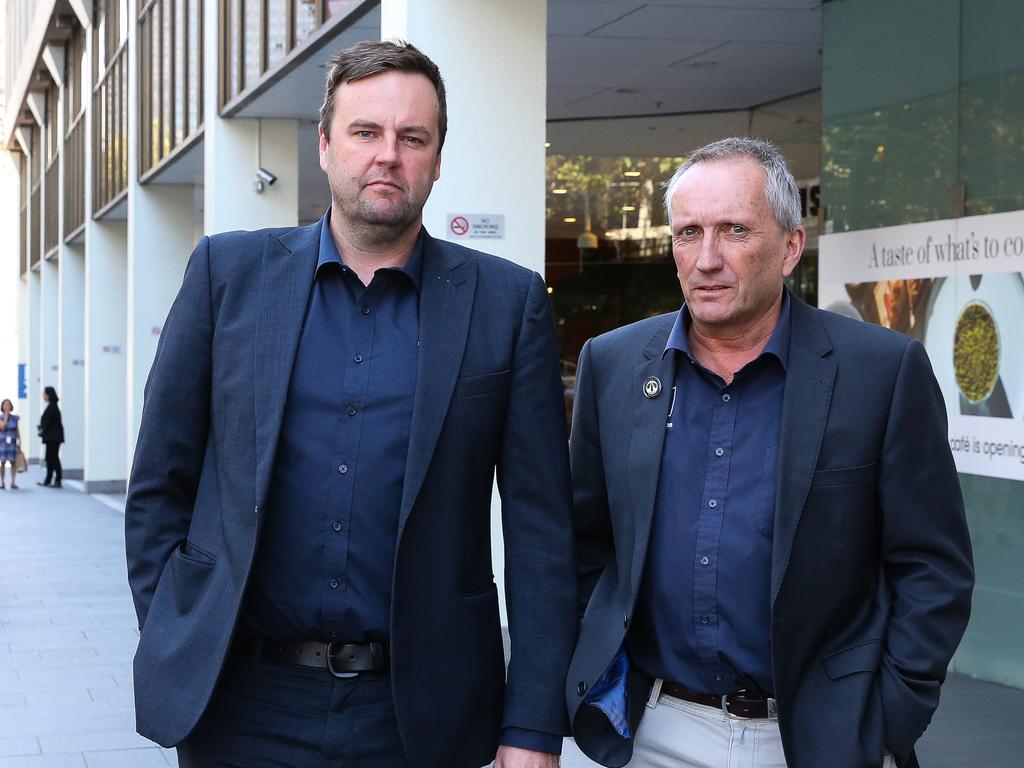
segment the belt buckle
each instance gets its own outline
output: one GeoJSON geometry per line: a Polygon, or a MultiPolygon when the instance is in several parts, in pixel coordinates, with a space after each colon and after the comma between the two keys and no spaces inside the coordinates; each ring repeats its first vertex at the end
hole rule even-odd
{"type": "Polygon", "coordinates": [[[333,677],[343,679],[358,677],[359,672],[349,672],[337,671],[334,666],[334,651],[335,641],[332,641],[327,644],[326,653],[327,668],[333,677]]]}

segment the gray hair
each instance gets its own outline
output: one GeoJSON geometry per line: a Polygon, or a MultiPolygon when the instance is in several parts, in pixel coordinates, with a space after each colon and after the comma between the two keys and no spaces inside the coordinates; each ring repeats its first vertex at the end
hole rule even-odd
{"type": "Polygon", "coordinates": [[[757,162],[766,174],[764,193],[774,218],[786,231],[791,232],[801,226],[802,218],[799,191],[795,180],[779,150],[769,142],[761,139],[742,137],[729,137],[703,146],[691,152],[687,159],[676,171],[666,186],[664,203],[668,217],[671,223],[671,201],[685,172],[696,164],[722,161],[739,158],[748,158],[757,162]]]}

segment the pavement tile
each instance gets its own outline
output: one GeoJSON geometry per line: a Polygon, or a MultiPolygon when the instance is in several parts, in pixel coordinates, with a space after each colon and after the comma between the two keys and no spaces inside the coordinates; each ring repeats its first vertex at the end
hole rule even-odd
{"type": "Polygon", "coordinates": [[[0,768],[88,768],[81,754],[61,754],[59,755],[19,756],[0,758],[0,768]]]}
{"type": "Polygon", "coordinates": [[[0,757],[33,755],[37,755],[41,752],[38,740],[34,737],[28,737],[20,736],[18,737],[0,737],[0,757]]]}
{"type": "Polygon", "coordinates": [[[132,731],[122,730],[81,733],[71,733],[52,735],[43,735],[38,738],[43,754],[72,752],[77,753],[112,750],[137,749],[150,747],[153,743],[132,731]]]}
{"type": "Polygon", "coordinates": [[[142,749],[114,750],[93,752],[84,752],[84,758],[88,768],[167,768],[168,764],[160,748],[153,747],[142,749]]]}

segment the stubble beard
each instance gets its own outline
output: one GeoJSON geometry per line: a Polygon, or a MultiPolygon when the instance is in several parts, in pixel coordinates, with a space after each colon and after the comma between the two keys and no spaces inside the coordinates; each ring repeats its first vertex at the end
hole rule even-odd
{"type": "Polygon", "coordinates": [[[399,240],[413,228],[418,228],[423,205],[411,200],[406,191],[397,199],[378,198],[373,200],[365,198],[361,190],[355,198],[335,198],[332,203],[358,237],[371,239],[377,243],[391,243],[399,240]]]}

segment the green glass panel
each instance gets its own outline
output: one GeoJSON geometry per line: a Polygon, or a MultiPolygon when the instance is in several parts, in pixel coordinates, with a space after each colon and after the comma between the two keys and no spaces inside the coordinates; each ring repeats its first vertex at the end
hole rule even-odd
{"type": "Polygon", "coordinates": [[[826,220],[831,220],[836,232],[945,218],[949,211],[949,188],[957,182],[957,116],[959,4],[956,0],[909,0],[897,4],[878,0],[859,0],[855,2],[826,4],[823,9],[822,165],[821,174],[822,197],[826,205],[826,220]]]}

